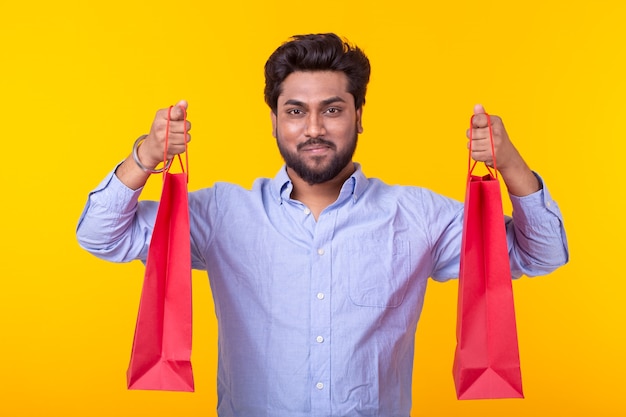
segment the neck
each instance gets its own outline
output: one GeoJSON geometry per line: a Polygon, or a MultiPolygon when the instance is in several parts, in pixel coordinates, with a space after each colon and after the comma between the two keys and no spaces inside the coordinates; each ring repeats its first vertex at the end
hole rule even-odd
{"type": "Polygon", "coordinates": [[[312,212],[317,221],[319,215],[324,209],[337,200],[342,187],[344,183],[355,171],[354,165],[351,161],[337,176],[327,182],[311,185],[298,176],[291,168],[287,167],[287,172],[293,184],[293,189],[291,194],[291,198],[299,201],[306,205],[312,212]]]}

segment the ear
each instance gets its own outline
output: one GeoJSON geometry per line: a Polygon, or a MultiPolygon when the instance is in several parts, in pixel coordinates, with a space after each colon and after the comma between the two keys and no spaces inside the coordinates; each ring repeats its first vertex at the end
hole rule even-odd
{"type": "Polygon", "coordinates": [[[270,109],[270,114],[272,126],[272,135],[275,139],[277,136],[277,117],[275,113],[271,110],[270,109]]]}
{"type": "Polygon", "coordinates": [[[360,133],[358,134],[363,133],[362,116],[363,111],[363,107],[361,106],[356,112],[356,120],[357,132],[360,133]]]}

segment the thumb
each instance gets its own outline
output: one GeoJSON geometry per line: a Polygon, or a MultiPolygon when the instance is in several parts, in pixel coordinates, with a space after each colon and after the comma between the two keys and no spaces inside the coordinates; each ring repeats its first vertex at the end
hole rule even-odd
{"type": "Polygon", "coordinates": [[[475,115],[480,114],[485,114],[486,112],[482,104],[475,104],[474,107],[474,113],[475,115]]]}
{"type": "Polygon", "coordinates": [[[187,109],[188,105],[187,101],[183,100],[180,100],[176,105],[171,108],[170,114],[171,120],[183,120],[187,109]]]}
{"type": "Polygon", "coordinates": [[[185,100],[180,100],[176,105],[177,107],[181,107],[185,109],[185,111],[188,107],[188,102],[185,100]]]}

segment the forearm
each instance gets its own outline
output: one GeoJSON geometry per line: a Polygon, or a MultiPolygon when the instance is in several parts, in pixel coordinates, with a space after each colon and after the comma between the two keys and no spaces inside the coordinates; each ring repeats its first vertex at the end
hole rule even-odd
{"type": "Polygon", "coordinates": [[[506,166],[498,169],[503,179],[509,193],[514,196],[521,197],[527,196],[540,190],[542,186],[538,179],[520,155],[518,153],[517,157],[513,158],[506,166]]]}
{"type": "Polygon", "coordinates": [[[144,203],[140,206],[137,199],[142,189],[133,190],[122,184],[112,172],[89,196],[87,203],[79,221],[76,232],[79,243],[83,248],[98,257],[115,262],[126,262],[135,259],[144,259],[150,236],[156,208],[153,203],[144,203]]]}
{"type": "Polygon", "coordinates": [[[97,256],[111,261],[122,262],[134,259],[145,259],[159,203],[144,201],[138,204],[138,198],[151,173],[162,172],[154,169],[165,160],[171,161],[173,157],[186,151],[190,137],[188,132],[191,127],[190,122],[186,120],[187,102],[181,101],[175,106],[157,111],[149,133],[136,140],[131,153],[90,195],[77,227],[77,237],[82,247],[97,256]]]}

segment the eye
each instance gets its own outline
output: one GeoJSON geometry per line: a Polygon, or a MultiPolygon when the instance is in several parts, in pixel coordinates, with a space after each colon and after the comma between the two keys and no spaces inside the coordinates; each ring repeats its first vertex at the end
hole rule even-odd
{"type": "Polygon", "coordinates": [[[326,110],[326,113],[333,115],[336,115],[340,113],[341,111],[341,109],[336,107],[331,107],[326,110]]]}
{"type": "Polygon", "coordinates": [[[287,114],[293,115],[295,116],[302,115],[303,113],[303,111],[299,109],[289,109],[288,111],[287,109],[287,114]]]}

